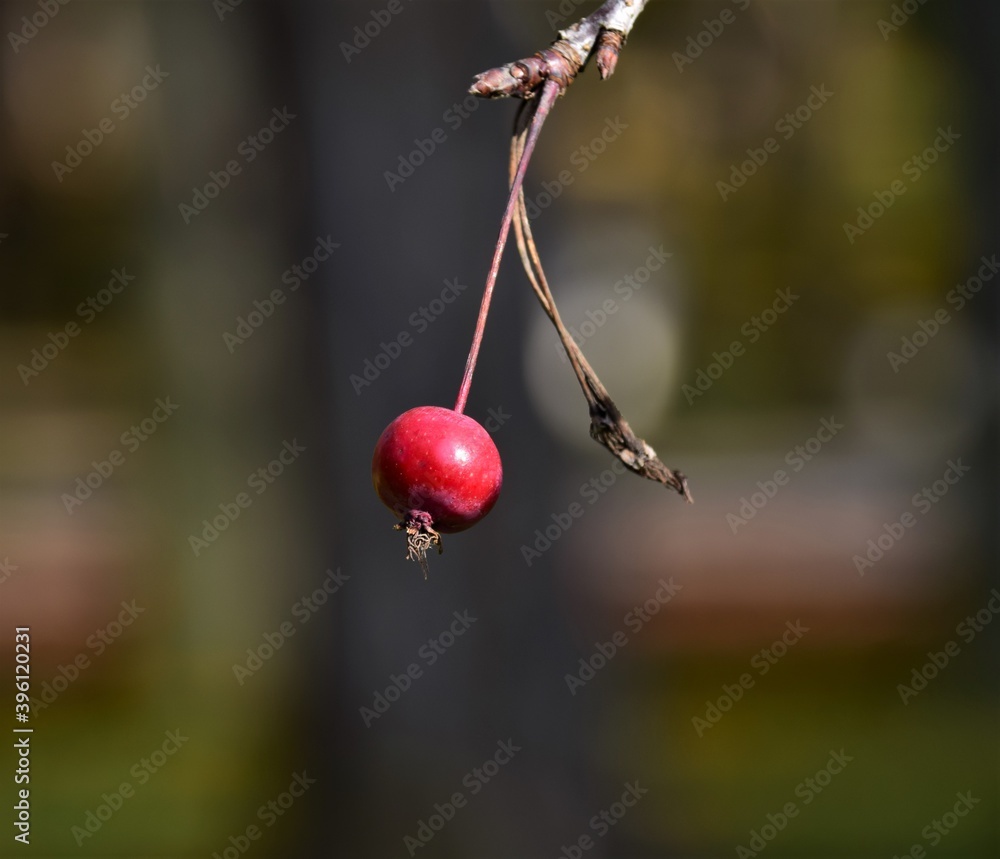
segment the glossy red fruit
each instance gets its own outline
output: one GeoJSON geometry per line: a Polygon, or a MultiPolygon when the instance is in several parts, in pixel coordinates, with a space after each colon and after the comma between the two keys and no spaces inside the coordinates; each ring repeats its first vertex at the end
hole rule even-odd
{"type": "Polygon", "coordinates": [[[451,533],[467,529],[487,515],[498,498],[502,483],[502,466],[498,451],[487,431],[472,418],[450,409],[433,406],[422,406],[405,412],[390,423],[377,442],[372,461],[372,479],[380,499],[400,518],[409,534],[416,530],[433,535],[437,544],[436,532],[451,533]]]}

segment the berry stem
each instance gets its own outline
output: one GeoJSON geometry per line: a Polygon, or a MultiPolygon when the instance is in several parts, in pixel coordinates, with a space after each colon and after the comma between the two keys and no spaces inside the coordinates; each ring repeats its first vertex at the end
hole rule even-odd
{"type": "MultiPolygon", "coordinates": [[[[590,433],[593,439],[604,446],[632,471],[674,489],[689,502],[693,502],[685,475],[664,465],[650,445],[634,433],[561,319],[535,244],[522,190],[518,197],[513,224],[516,242],[525,271],[536,296],[555,327],[588,403],[591,419],[590,433]]],[[[521,152],[528,132],[519,113],[512,140],[509,168],[512,177],[520,162],[521,152]]]]}
{"type": "Polygon", "coordinates": [[[479,313],[463,377],[454,408],[454,412],[463,413],[465,408],[481,345],[487,317],[503,251],[505,246],[516,204],[523,182],[526,170],[542,126],[561,90],[560,84],[549,78],[543,85],[520,160],[510,187],[510,191],[491,265],[487,278],[479,313]]]}

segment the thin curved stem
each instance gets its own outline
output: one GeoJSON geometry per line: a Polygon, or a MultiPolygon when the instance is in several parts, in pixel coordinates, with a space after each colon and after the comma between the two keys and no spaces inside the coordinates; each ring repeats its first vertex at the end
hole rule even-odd
{"type": "Polygon", "coordinates": [[[547,80],[541,91],[517,170],[513,179],[494,254],[486,283],[472,342],[463,377],[454,408],[456,412],[463,413],[466,405],[473,375],[481,345],[487,317],[503,251],[505,246],[515,208],[529,162],[542,126],[560,92],[560,85],[552,80],[547,80]]]}
{"type": "MultiPolygon", "coordinates": [[[[529,281],[542,307],[554,325],[587,401],[591,419],[590,433],[593,439],[603,445],[633,472],[666,485],[681,494],[688,502],[692,501],[686,476],[664,465],[650,445],[635,434],[565,326],[558,311],[534,241],[522,189],[518,194],[513,223],[518,250],[529,281]]],[[[511,177],[519,163],[526,133],[521,122],[516,120],[511,146],[510,163],[511,177]]]]}

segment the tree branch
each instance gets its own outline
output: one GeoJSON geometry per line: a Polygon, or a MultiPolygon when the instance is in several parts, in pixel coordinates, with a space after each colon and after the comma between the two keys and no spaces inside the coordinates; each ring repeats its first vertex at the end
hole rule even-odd
{"type": "Polygon", "coordinates": [[[607,79],[614,72],[620,52],[638,16],[646,5],[647,0],[607,0],[598,9],[569,28],[558,32],[559,38],[549,47],[530,57],[491,69],[476,76],[469,92],[482,97],[492,98],[511,96],[529,99],[537,95],[544,81],[550,79],[559,83],[561,93],[568,87],[593,53],[602,79],[607,79]]]}

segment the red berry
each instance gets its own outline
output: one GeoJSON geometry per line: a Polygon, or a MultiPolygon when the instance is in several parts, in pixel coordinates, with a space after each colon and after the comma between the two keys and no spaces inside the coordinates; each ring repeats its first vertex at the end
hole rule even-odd
{"type": "Polygon", "coordinates": [[[380,499],[403,520],[417,513],[425,513],[436,531],[450,533],[466,530],[487,515],[498,498],[502,483],[502,466],[498,451],[487,431],[472,418],[449,409],[433,406],[424,406],[409,410],[395,419],[384,431],[376,444],[372,464],[373,483],[380,499]]]}

